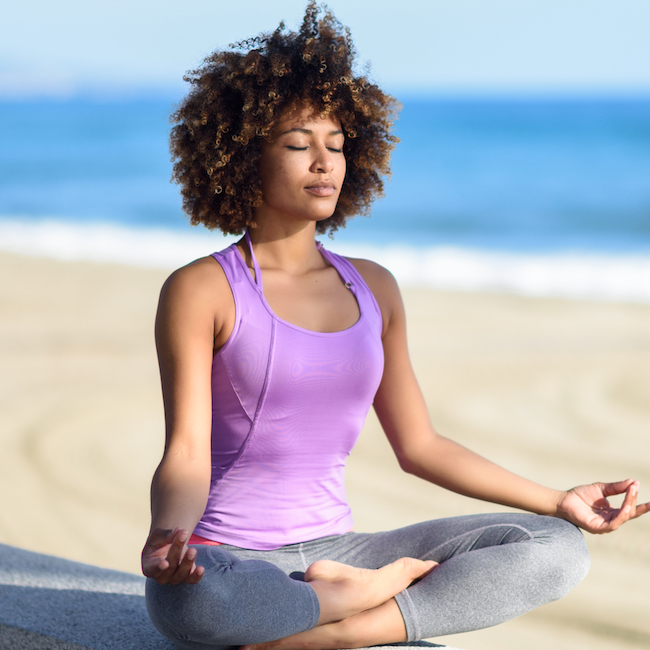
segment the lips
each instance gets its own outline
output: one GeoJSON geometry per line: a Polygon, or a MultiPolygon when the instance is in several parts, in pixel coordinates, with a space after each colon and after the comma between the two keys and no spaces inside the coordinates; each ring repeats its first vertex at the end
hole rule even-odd
{"type": "Polygon", "coordinates": [[[331,181],[320,181],[322,182],[315,183],[305,188],[306,191],[313,195],[323,197],[327,197],[332,196],[335,192],[335,184],[331,181]]]}

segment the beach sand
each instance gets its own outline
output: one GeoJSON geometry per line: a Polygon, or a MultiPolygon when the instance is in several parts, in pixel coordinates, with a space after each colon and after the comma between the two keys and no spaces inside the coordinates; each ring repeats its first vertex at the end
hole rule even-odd
{"type": "MultiPolygon", "coordinates": [[[[31,550],[127,571],[139,572],[139,552],[148,529],[148,484],[163,449],[163,417],[152,332],[158,292],[167,272],[110,265],[63,262],[0,253],[0,542],[31,550]]],[[[409,288],[404,290],[413,362],[437,429],[518,473],[554,487],[634,477],[642,480],[641,499],[650,500],[650,456],[647,443],[650,424],[650,305],[544,299],[491,294],[451,293],[409,288]]],[[[614,650],[650,648],[650,515],[611,535],[587,538],[593,558],[591,575],[566,598],[497,628],[435,640],[471,650],[567,649],[614,650]]],[[[392,528],[431,518],[501,509],[449,493],[401,473],[372,413],[347,468],[348,492],[359,532],[392,528]]]]}

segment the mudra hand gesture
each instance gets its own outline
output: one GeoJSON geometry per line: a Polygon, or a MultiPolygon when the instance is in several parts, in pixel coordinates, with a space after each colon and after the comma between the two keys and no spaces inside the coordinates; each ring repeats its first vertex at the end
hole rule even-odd
{"type": "Polygon", "coordinates": [[[184,582],[195,584],[200,581],[204,573],[204,567],[195,565],[196,550],[186,546],[190,535],[185,530],[178,528],[172,530],[157,528],[150,533],[142,553],[142,569],[145,576],[153,578],[160,584],[170,584],[174,585],[184,582]]]}
{"type": "Polygon", "coordinates": [[[636,503],[640,485],[638,481],[632,479],[628,479],[623,481],[608,483],[597,482],[592,484],[579,486],[567,491],[558,503],[558,515],[568,520],[591,533],[598,534],[607,533],[615,530],[625,522],[638,517],[650,511],[650,502],[642,504],[636,503]],[[626,494],[620,507],[612,507],[607,498],[619,494],[626,494]]]}

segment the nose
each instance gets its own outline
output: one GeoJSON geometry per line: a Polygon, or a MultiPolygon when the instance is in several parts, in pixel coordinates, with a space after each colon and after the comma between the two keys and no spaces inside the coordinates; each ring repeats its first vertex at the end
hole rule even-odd
{"type": "Polygon", "coordinates": [[[318,173],[329,173],[333,170],[334,166],[331,153],[326,147],[320,147],[317,151],[317,155],[312,164],[311,171],[318,173]]]}

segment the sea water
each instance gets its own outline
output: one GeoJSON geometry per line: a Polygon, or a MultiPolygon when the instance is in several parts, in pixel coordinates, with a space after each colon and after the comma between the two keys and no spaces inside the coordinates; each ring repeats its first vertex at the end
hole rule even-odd
{"type": "MultiPolygon", "coordinates": [[[[386,265],[402,283],[465,290],[501,290],[536,295],[552,295],[650,301],[650,99],[443,99],[406,98],[394,131],[400,139],[393,156],[392,177],[385,186],[385,197],[374,204],[371,218],[356,217],[326,245],[345,254],[370,257],[386,265]]],[[[171,171],[167,142],[172,101],[168,97],[104,102],[85,100],[0,103],[0,248],[24,253],[172,268],[231,243],[234,239],[187,226],[177,186],[169,183],[171,171]]]]}

